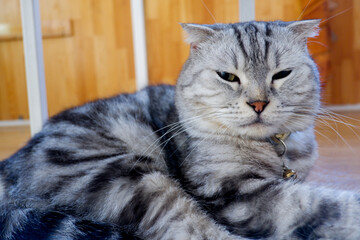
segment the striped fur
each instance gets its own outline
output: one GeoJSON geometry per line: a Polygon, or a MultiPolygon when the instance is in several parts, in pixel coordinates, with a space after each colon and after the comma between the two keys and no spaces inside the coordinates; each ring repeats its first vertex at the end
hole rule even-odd
{"type": "Polygon", "coordinates": [[[326,189],[302,183],[317,156],[313,125],[320,105],[319,80],[316,68],[306,49],[306,38],[313,35],[319,21],[288,22],[256,22],[208,25],[182,24],[192,45],[190,56],[183,68],[176,87],[168,86],[149,87],[134,94],[126,94],[89,103],[83,106],[67,110],[49,119],[42,131],[33,137],[29,143],[8,159],[0,163],[0,239],[232,239],[257,238],[282,239],[360,239],[360,195],[326,189]],[[288,149],[285,156],[281,157],[282,148],[269,139],[274,133],[293,132],[286,142],[288,149]],[[298,172],[298,180],[282,180],[282,162],[298,172]],[[257,114],[247,102],[265,100],[269,103],[261,114],[257,114]],[[239,76],[240,82],[224,81],[218,74],[219,70],[239,76]],[[274,80],[271,76],[285,69],[291,69],[290,76],[274,80]]]}
{"type": "Polygon", "coordinates": [[[6,239],[29,240],[63,239],[85,239],[90,240],[94,239],[129,240],[133,240],[140,239],[132,235],[132,230],[124,227],[120,228],[114,225],[91,221],[78,218],[65,213],[53,210],[42,210],[27,208],[11,208],[7,207],[1,207],[0,218],[0,238],[6,240],[6,239]]]}

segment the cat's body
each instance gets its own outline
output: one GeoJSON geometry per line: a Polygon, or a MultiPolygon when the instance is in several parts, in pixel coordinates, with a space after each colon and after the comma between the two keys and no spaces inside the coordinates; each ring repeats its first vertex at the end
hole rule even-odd
{"type": "MultiPolygon", "coordinates": [[[[239,24],[206,26],[194,25],[184,25],[192,45],[191,54],[182,71],[176,88],[169,86],[150,87],[131,95],[124,95],[90,103],[81,107],[68,110],[50,119],[41,131],[21,150],[1,164],[0,198],[4,209],[14,206],[14,216],[6,215],[6,210],[2,210],[2,227],[3,237],[11,236],[12,232],[19,228],[18,212],[27,209],[40,212],[35,217],[41,218],[43,212],[59,211],[61,216],[74,216],[75,221],[88,221],[95,229],[103,227],[113,230],[102,238],[117,239],[125,230],[143,239],[234,239],[238,237],[285,239],[356,239],[360,237],[360,199],[358,195],[318,188],[302,183],[317,156],[313,125],[319,106],[319,81],[316,68],[306,49],[306,38],[312,34],[317,21],[267,23],[255,22],[239,24]],[[292,133],[285,141],[287,149],[283,157],[284,146],[270,138],[278,133],[292,133]],[[297,172],[298,179],[283,180],[283,164],[297,172]]],[[[74,225],[58,220],[59,225],[72,227],[62,232],[74,231],[74,225]]]]}

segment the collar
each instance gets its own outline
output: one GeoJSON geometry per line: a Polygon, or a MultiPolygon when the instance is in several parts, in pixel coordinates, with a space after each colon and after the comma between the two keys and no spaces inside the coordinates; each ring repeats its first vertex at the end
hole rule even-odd
{"type": "Polygon", "coordinates": [[[281,133],[275,134],[272,136],[271,137],[272,142],[277,144],[281,144],[283,147],[283,152],[279,155],[281,156],[285,155],[286,151],[287,151],[287,147],[285,143],[285,142],[291,134],[290,132],[286,133],[281,133]]]}
{"type": "Polygon", "coordinates": [[[276,141],[277,142],[282,141],[286,141],[291,134],[290,132],[286,133],[279,133],[272,136],[271,135],[272,140],[276,141]]]}
{"type": "MultiPolygon", "coordinates": [[[[274,143],[281,144],[283,147],[283,151],[280,155],[280,157],[284,156],[287,150],[287,146],[285,142],[291,134],[292,133],[279,133],[272,136],[271,139],[274,143]]],[[[290,179],[296,179],[297,176],[295,171],[287,167],[283,161],[283,179],[287,180],[290,179]]]]}

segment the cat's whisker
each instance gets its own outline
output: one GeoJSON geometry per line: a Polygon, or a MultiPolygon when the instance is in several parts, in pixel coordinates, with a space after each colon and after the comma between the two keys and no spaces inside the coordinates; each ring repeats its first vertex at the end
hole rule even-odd
{"type": "Polygon", "coordinates": [[[343,118],[348,119],[354,121],[360,122],[360,119],[352,118],[353,117],[343,115],[339,113],[334,112],[324,108],[321,109],[322,113],[327,114],[331,116],[332,116],[336,117],[335,116],[342,119],[343,118]]]}
{"type": "Polygon", "coordinates": [[[322,119],[326,118],[326,120],[334,122],[336,127],[337,127],[337,123],[341,124],[345,126],[360,140],[360,135],[353,129],[359,130],[360,128],[360,126],[354,125],[341,119],[342,118],[335,116],[337,115],[332,115],[332,113],[330,112],[324,112],[323,115],[322,119]]]}
{"type": "MultiPolygon", "coordinates": [[[[182,126],[182,124],[186,123],[190,121],[195,120],[199,118],[201,118],[207,115],[208,113],[209,115],[214,114],[218,113],[215,111],[213,112],[207,113],[207,114],[199,115],[186,119],[181,120],[171,124],[165,126],[157,130],[146,136],[147,137],[148,137],[152,136],[158,132],[170,127],[164,134],[159,137],[157,137],[157,140],[152,144],[157,144],[161,139],[163,137],[168,134],[172,131],[176,129],[177,129],[182,126]]],[[[147,148],[146,151],[148,150],[147,148]]]]}
{"type": "Polygon", "coordinates": [[[162,153],[164,149],[171,140],[175,137],[176,137],[181,134],[187,131],[187,129],[181,129],[179,130],[173,134],[170,138],[165,141],[164,143],[160,144],[160,146],[163,145],[162,148],[161,148],[157,158],[159,158],[161,153],[162,153]]]}
{"type": "Polygon", "coordinates": [[[306,5],[298,17],[297,20],[299,20],[303,15],[307,9],[311,1],[312,0],[308,0],[307,4],[306,5]]]}
{"type": "Polygon", "coordinates": [[[205,8],[214,21],[214,23],[217,23],[215,16],[214,16],[207,6],[203,0],[201,0],[202,3],[205,8]]]}
{"type": "Polygon", "coordinates": [[[159,155],[161,154],[164,148],[169,141],[178,133],[178,131],[182,131],[183,133],[182,128],[184,123],[190,123],[195,121],[199,119],[200,118],[213,117],[217,114],[219,114],[217,112],[213,112],[211,113],[205,114],[194,117],[177,122],[177,125],[172,127],[168,130],[161,136],[157,138],[157,140],[150,145],[140,156],[135,162],[133,166],[133,167],[147,155],[150,155],[157,149],[152,147],[154,147],[160,142],[162,138],[173,131],[176,131],[176,133],[171,135],[173,136],[172,137],[166,140],[167,141],[159,145],[160,147],[163,145],[164,145],[161,149],[159,153],[159,155]],[[150,152],[148,151],[151,150],[150,152]]]}
{"type": "MultiPolygon", "coordinates": [[[[187,119],[183,119],[183,120],[172,123],[161,128],[157,130],[146,136],[147,137],[149,137],[160,131],[165,129],[171,127],[181,124],[187,121],[195,118],[200,118],[204,116],[202,115],[197,115],[199,116],[195,116],[187,119]]],[[[214,113],[216,113],[215,110],[214,113]]],[[[210,112],[209,114],[211,114],[210,112]]]]}
{"type": "Polygon", "coordinates": [[[295,126],[301,129],[308,127],[308,126],[303,123],[304,122],[298,121],[295,119],[290,120],[292,121],[286,122],[284,123],[283,126],[288,132],[293,132],[293,129],[289,127],[291,126],[295,126]]]}
{"type": "Polygon", "coordinates": [[[317,41],[308,41],[308,43],[316,43],[328,49],[328,46],[325,44],[321,42],[317,41]]]}
{"type": "Polygon", "coordinates": [[[147,147],[140,156],[138,160],[139,161],[141,161],[145,155],[149,154],[149,155],[156,149],[151,150],[151,152],[147,152],[154,147],[160,142],[161,142],[161,139],[172,131],[176,129],[176,130],[182,127],[183,126],[179,123],[177,124],[176,125],[172,127],[159,137],[154,142],[148,146],[148,149],[147,147]]]}
{"type": "MultiPolygon", "coordinates": [[[[201,145],[206,139],[207,141],[209,137],[204,137],[202,140],[197,143],[187,155],[181,163],[180,166],[181,166],[185,163],[187,159],[197,147],[201,145]]],[[[224,132],[221,134],[223,134],[229,129],[223,124],[222,123],[221,127],[225,127],[224,132]]],[[[212,131],[210,135],[212,135],[216,133],[219,129],[220,128],[216,129],[213,131],[212,131]]]]}
{"type": "MultiPolygon", "coordinates": [[[[198,119],[204,117],[205,113],[204,115],[197,116],[182,120],[172,124],[170,124],[158,130],[147,136],[148,137],[153,135],[161,130],[165,129],[170,126],[172,126],[166,132],[159,137],[157,137],[156,141],[155,141],[150,145],[146,148],[137,160],[134,165],[140,161],[144,158],[146,154],[151,154],[155,149],[155,148],[149,153],[147,152],[159,143],[163,137],[175,130],[177,130],[183,126],[182,124],[184,123],[193,121],[198,119]]],[[[210,112],[209,114],[211,114],[210,112]]]]}
{"type": "Polygon", "coordinates": [[[326,139],[331,143],[332,143],[333,146],[336,146],[335,142],[334,142],[326,135],[315,129],[313,130],[319,135],[326,139]]]}
{"type": "MultiPolygon", "coordinates": [[[[172,138],[178,135],[178,130],[172,137],[168,139],[163,143],[161,143],[165,145],[164,146],[169,142],[172,138]]],[[[223,115],[219,114],[216,114],[218,115],[209,116],[213,118],[221,117],[223,115]]],[[[162,149],[163,150],[164,147],[162,149]]]]}
{"type": "MultiPolygon", "coordinates": [[[[162,152],[165,147],[171,139],[184,132],[185,131],[186,131],[186,129],[184,130],[179,132],[174,133],[172,137],[167,140],[167,141],[163,143],[164,146],[162,148],[160,152],[162,152]]],[[[215,115],[217,116],[213,116],[213,117],[217,118],[215,117],[219,117],[222,115],[215,115]]],[[[211,133],[213,134],[218,130],[216,129],[215,128],[215,132],[211,133]]]]}
{"type": "MultiPolygon", "coordinates": [[[[177,130],[177,132],[173,133],[173,137],[170,137],[172,138],[165,140],[167,141],[163,143],[159,146],[164,145],[161,150],[159,154],[161,153],[166,146],[169,141],[174,137],[184,132],[185,131],[177,130]]],[[[224,116],[220,114],[216,114],[218,115],[210,116],[211,117],[215,117],[215,118],[220,116],[224,116]]],[[[180,146],[176,149],[177,150],[180,146]]],[[[207,117],[206,115],[205,118],[207,117]]]]}
{"type": "Polygon", "coordinates": [[[360,119],[358,119],[347,116],[337,113],[329,111],[328,110],[328,114],[335,116],[336,116],[342,119],[343,118],[355,121],[360,122],[360,119]]]}
{"type": "Polygon", "coordinates": [[[320,24],[321,24],[330,20],[331,20],[331,19],[343,14],[344,13],[345,13],[353,8],[354,7],[350,7],[346,9],[328,18],[320,22],[320,24]]]}
{"type": "MultiPolygon", "coordinates": [[[[337,132],[338,130],[337,124],[335,124],[335,128],[331,126],[329,122],[324,119],[318,118],[317,121],[318,124],[317,125],[318,127],[327,128],[331,127],[335,129],[336,129],[337,132]]],[[[332,128],[331,130],[333,130],[332,128]]]]}
{"type": "MultiPolygon", "coordinates": [[[[350,123],[345,120],[342,119],[341,115],[337,116],[335,113],[329,112],[323,112],[323,117],[325,114],[326,119],[327,119],[336,123],[342,124],[346,126],[357,135],[353,128],[358,129],[360,129],[360,126],[356,125],[350,123]]],[[[351,120],[355,120],[359,121],[360,120],[354,119],[351,120]]]]}
{"type": "Polygon", "coordinates": [[[343,142],[354,154],[355,152],[351,146],[346,139],[338,132],[340,131],[338,131],[327,122],[323,120],[319,119],[319,121],[326,125],[328,127],[332,130],[334,131],[334,132],[343,142]]]}
{"type": "Polygon", "coordinates": [[[360,126],[354,125],[350,123],[344,121],[336,117],[332,116],[324,116],[322,117],[318,117],[318,119],[321,119],[331,121],[335,123],[337,123],[342,124],[346,126],[350,129],[356,128],[354,129],[360,129],[360,126]]]}
{"type": "MultiPolygon", "coordinates": [[[[338,145],[328,137],[328,136],[324,134],[320,131],[315,128],[314,131],[319,135],[324,138],[328,141],[334,146],[338,145]]],[[[302,127],[306,127],[302,122],[298,121],[293,121],[292,124],[296,125],[301,128],[302,127]]]]}

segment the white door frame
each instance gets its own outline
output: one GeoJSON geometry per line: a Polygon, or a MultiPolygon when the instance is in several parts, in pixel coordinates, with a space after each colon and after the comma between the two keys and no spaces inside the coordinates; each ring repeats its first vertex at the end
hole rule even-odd
{"type": "Polygon", "coordinates": [[[44,123],[48,117],[47,103],[44,70],[42,39],[39,4],[38,0],[20,0],[21,6],[23,40],[25,61],[28,102],[30,121],[31,135],[33,135],[41,130],[44,123]]]}
{"type": "Polygon", "coordinates": [[[255,20],[255,0],[239,0],[239,18],[240,22],[252,21],[255,20]]]}
{"type": "Polygon", "coordinates": [[[134,60],[135,70],[136,84],[137,90],[140,90],[148,85],[148,69],[147,58],[146,39],[146,35],[144,15],[144,7],[143,0],[131,0],[131,8],[132,30],[133,42],[134,60]]]}

